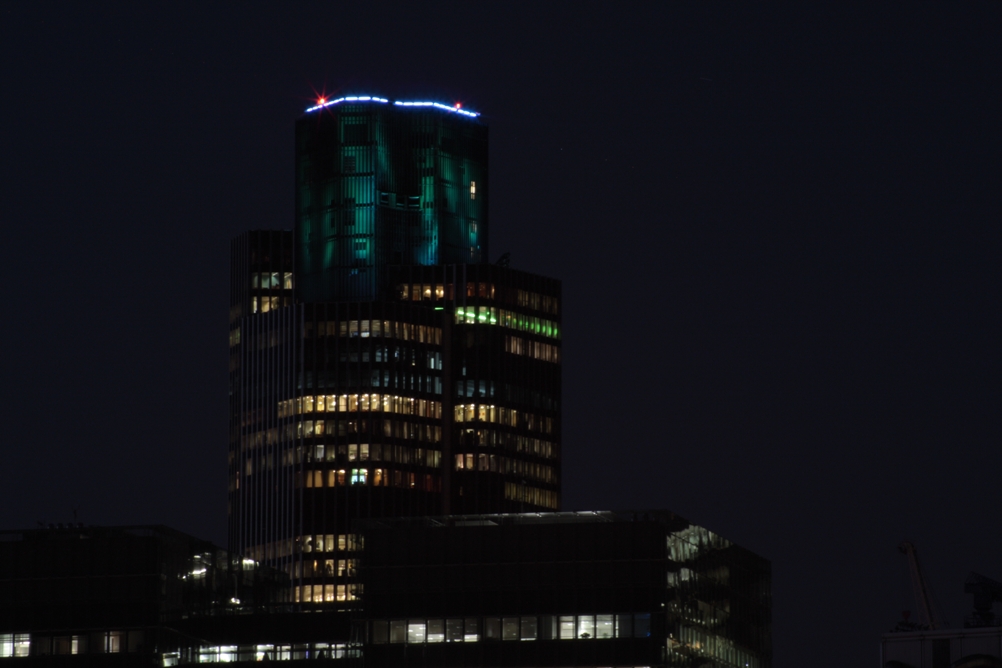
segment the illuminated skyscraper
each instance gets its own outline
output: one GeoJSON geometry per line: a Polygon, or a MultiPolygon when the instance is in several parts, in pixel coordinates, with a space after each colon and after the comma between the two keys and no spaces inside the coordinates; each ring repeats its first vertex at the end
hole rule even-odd
{"type": "Polygon", "coordinates": [[[231,302],[230,548],[291,573],[298,602],[332,603],[353,601],[354,565],[362,548],[351,527],[357,519],[469,513],[527,512],[560,509],[560,283],[487,262],[487,129],[476,113],[435,103],[392,102],[372,97],[331,100],[309,110],[296,126],[296,226],[294,231],[250,232],[233,241],[231,302]]]}

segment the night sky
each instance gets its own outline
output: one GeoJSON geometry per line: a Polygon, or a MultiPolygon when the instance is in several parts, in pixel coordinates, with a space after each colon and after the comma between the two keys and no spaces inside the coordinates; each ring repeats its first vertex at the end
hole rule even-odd
{"type": "Polygon", "coordinates": [[[318,94],[355,93],[456,102],[482,113],[491,130],[491,260],[510,250],[512,267],[560,278],[564,289],[564,509],[668,508],[772,560],[776,668],[876,666],[879,639],[913,604],[899,541],[913,540],[948,620],[958,627],[970,606],[961,584],[969,569],[1002,580],[1000,478],[1000,293],[1002,5],[996,1],[953,3],[712,3],[478,2],[126,3],[32,2],[0,5],[0,220],[3,234],[2,437],[0,528],[32,528],[40,521],[112,525],[162,523],[225,545],[228,241],[248,228],[291,228],[293,221],[293,123],[318,94]]]}

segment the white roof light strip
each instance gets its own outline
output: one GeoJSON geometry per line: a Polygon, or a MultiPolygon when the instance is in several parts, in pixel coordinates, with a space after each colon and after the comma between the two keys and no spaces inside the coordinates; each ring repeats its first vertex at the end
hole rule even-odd
{"type": "Polygon", "coordinates": [[[468,111],[462,109],[457,106],[451,107],[450,106],[435,102],[421,102],[395,101],[393,105],[402,106],[428,106],[440,109],[446,111],[463,115],[470,117],[479,117],[478,113],[468,111]]]}
{"type": "Polygon", "coordinates": [[[349,96],[325,101],[315,106],[311,107],[306,110],[307,113],[315,110],[345,102],[372,102],[389,103],[387,99],[369,96],[349,96]]]}
{"type": "MultiPolygon", "coordinates": [[[[458,106],[449,106],[441,103],[428,101],[394,101],[393,104],[397,106],[412,107],[431,107],[452,113],[458,114],[472,118],[478,117],[481,114],[462,109],[458,106]]],[[[349,96],[330,100],[326,100],[317,105],[306,109],[307,113],[345,102],[368,102],[389,103],[389,99],[369,96],[349,96]]]]}

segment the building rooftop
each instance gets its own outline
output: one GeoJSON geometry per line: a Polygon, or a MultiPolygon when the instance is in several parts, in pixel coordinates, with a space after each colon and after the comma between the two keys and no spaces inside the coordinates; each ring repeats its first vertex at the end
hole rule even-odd
{"type": "Polygon", "coordinates": [[[390,104],[403,107],[429,107],[439,109],[443,111],[473,118],[479,117],[480,113],[462,109],[459,103],[450,106],[436,101],[419,101],[391,100],[374,96],[346,96],[333,99],[319,98],[317,104],[304,110],[308,113],[321,109],[347,102],[354,103],[369,103],[390,104]]]}
{"type": "Polygon", "coordinates": [[[690,522],[670,511],[664,510],[647,510],[643,511],[574,511],[552,512],[510,513],[381,518],[361,521],[361,527],[384,527],[388,528],[414,526],[431,527],[492,526],[527,525],[651,522],[671,525],[676,530],[690,526],[690,522]]]}

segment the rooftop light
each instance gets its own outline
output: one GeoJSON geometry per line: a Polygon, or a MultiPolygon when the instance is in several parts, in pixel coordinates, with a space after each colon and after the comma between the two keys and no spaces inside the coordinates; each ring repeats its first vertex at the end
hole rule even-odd
{"type": "Polygon", "coordinates": [[[382,98],[371,96],[348,96],[330,100],[324,98],[320,98],[317,105],[309,108],[305,111],[308,113],[326,107],[332,106],[344,102],[371,102],[388,103],[389,100],[382,98]]]}
{"type": "MultiPolygon", "coordinates": [[[[412,107],[431,107],[452,113],[458,114],[472,118],[477,118],[480,114],[462,109],[460,103],[457,103],[453,106],[446,105],[438,102],[424,101],[406,101],[396,100],[392,103],[397,106],[412,107]]],[[[307,113],[320,109],[333,106],[345,102],[375,102],[384,104],[389,103],[388,99],[371,96],[348,96],[329,100],[322,97],[318,99],[318,104],[306,109],[307,113]]]]}
{"type": "Polygon", "coordinates": [[[399,101],[394,101],[394,105],[403,106],[432,107],[446,111],[474,118],[481,114],[461,109],[458,104],[451,107],[442,103],[425,101],[399,101]]]}

